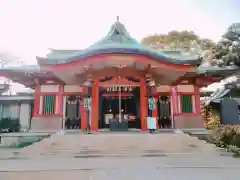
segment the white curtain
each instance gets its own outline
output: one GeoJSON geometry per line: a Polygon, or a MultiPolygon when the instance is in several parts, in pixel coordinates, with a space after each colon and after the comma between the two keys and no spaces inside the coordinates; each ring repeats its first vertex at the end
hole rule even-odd
{"type": "Polygon", "coordinates": [[[1,108],[2,106],[1,110],[0,114],[1,112],[1,119],[4,118],[9,118],[10,116],[10,105],[8,104],[1,104],[1,108]]]}

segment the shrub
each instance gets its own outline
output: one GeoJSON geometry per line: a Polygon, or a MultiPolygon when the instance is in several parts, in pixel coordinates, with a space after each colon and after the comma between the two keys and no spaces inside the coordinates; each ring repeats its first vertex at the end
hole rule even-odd
{"type": "Polygon", "coordinates": [[[210,130],[215,129],[219,127],[220,127],[220,121],[219,121],[215,119],[209,119],[211,120],[207,121],[206,126],[206,128],[210,130]]]}
{"type": "Polygon", "coordinates": [[[206,122],[206,128],[212,130],[212,129],[216,129],[216,128],[220,127],[221,123],[220,125],[220,115],[218,111],[216,110],[208,110],[206,122]]]}
{"type": "Polygon", "coordinates": [[[238,125],[226,125],[224,126],[220,126],[220,127],[213,130],[212,131],[210,134],[209,138],[208,136],[208,141],[215,144],[220,147],[226,147],[230,145],[235,146],[240,148],[240,126],[238,125]]]}
{"type": "Polygon", "coordinates": [[[17,144],[14,144],[9,147],[11,148],[23,148],[31,145],[37,142],[39,142],[45,138],[46,137],[36,137],[38,138],[29,139],[31,140],[26,140],[17,144]]]}
{"type": "Polygon", "coordinates": [[[20,131],[20,127],[19,120],[17,119],[3,118],[5,119],[1,119],[0,122],[0,133],[14,132],[18,132],[20,131]]]}

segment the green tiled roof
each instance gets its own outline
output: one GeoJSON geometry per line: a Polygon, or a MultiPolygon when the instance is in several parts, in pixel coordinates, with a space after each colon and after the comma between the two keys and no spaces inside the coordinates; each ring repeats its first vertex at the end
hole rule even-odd
{"type": "Polygon", "coordinates": [[[106,37],[105,37],[99,41],[95,43],[88,48],[92,49],[96,49],[100,48],[104,45],[109,46],[109,45],[113,46],[120,45],[125,45],[129,47],[134,46],[134,47],[137,45],[141,46],[137,40],[131,37],[125,28],[123,24],[118,21],[117,22],[113,24],[111,28],[106,37]]]}
{"type": "Polygon", "coordinates": [[[231,66],[221,67],[215,66],[203,67],[199,66],[197,69],[197,74],[209,74],[211,75],[223,73],[229,73],[231,74],[237,71],[238,69],[238,67],[236,66],[231,66]]]}
{"type": "Polygon", "coordinates": [[[172,64],[182,64],[199,65],[201,62],[201,58],[198,56],[188,56],[180,54],[174,54],[166,52],[160,52],[153,49],[147,47],[141,44],[135,39],[130,36],[126,29],[124,25],[118,21],[112,25],[110,30],[106,36],[100,40],[89,47],[83,50],[54,50],[44,58],[37,58],[40,63],[47,64],[63,64],[70,63],[74,61],[78,61],[86,59],[89,57],[98,55],[103,54],[135,54],[149,56],[157,60],[172,64]]]}

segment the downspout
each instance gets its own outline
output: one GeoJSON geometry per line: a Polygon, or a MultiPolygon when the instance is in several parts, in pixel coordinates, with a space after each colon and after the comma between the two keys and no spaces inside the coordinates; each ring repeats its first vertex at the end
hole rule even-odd
{"type": "Polygon", "coordinates": [[[30,111],[30,113],[29,126],[26,132],[29,132],[31,128],[32,119],[33,115],[31,114],[33,114],[34,104],[32,103],[29,104],[31,108],[30,111]]]}

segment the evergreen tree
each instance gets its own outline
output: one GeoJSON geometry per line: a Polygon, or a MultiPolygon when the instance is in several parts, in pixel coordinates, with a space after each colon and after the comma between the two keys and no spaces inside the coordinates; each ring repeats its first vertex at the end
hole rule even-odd
{"type": "Polygon", "coordinates": [[[228,29],[226,33],[222,36],[222,40],[217,44],[215,58],[217,61],[218,65],[223,66],[235,64],[235,65],[240,66],[240,23],[233,23],[228,29]]]}

